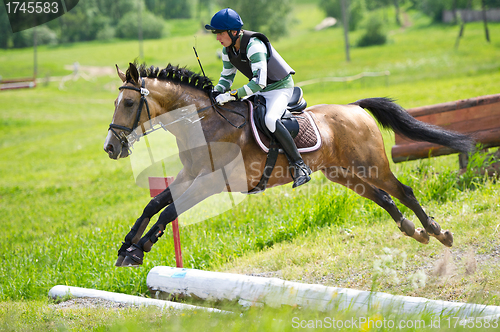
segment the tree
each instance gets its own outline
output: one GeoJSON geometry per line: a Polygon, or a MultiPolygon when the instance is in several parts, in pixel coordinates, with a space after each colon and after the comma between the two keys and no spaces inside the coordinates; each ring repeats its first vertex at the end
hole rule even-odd
{"type": "Polygon", "coordinates": [[[0,37],[0,48],[6,48],[9,46],[9,42],[11,38],[12,34],[9,20],[4,6],[0,6],[0,32],[1,30],[0,37]]]}
{"type": "Polygon", "coordinates": [[[269,37],[275,39],[280,37],[286,35],[290,21],[290,14],[292,9],[290,0],[254,0],[250,1],[246,0],[220,0],[221,7],[230,7],[239,13],[244,23],[244,29],[248,30],[257,31],[265,34],[269,37]]]}
{"type": "Polygon", "coordinates": [[[390,6],[394,6],[395,10],[395,20],[397,24],[401,26],[400,11],[400,6],[406,2],[406,0],[369,0],[371,1],[367,1],[367,9],[371,11],[371,10],[379,8],[389,7],[390,6]]]}
{"type": "MultiPolygon", "coordinates": [[[[364,15],[366,11],[366,5],[365,0],[348,0],[348,11],[347,9],[348,16],[349,30],[352,31],[356,30],[364,15]]],[[[327,16],[335,17],[340,21],[342,21],[341,4],[341,0],[321,0],[319,6],[326,12],[327,16]]]]}
{"type": "Polygon", "coordinates": [[[464,9],[468,7],[468,0],[422,0],[417,4],[417,9],[421,11],[432,18],[434,22],[442,22],[442,14],[444,10],[464,9]]]}
{"type": "MultiPolygon", "coordinates": [[[[120,22],[120,35],[129,38],[137,38],[137,14],[138,5],[145,7],[145,1],[155,7],[154,12],[159,12],[158,8],[165,10],[166,5],[176,3],[181,5],[186,1],[174,0],[89,0],[81,1],[71,10],[60,17],[45,24],[37,33],[39,43],[56,43],[58,40],[65,43],[72,42],[114,38],[116,28],[120,22]],[[129,14],[125,20],[122,19],[129,14]],[[133,32],[126,31],[133,29],[133,32]]],[[[0,48],[19,47],[27,47],[33,44],[32,32],[10,33],[11,30],[5,7],[0,5],[0,48]]],[[[162,34],[164,23],[162,19],[144,10],[144,37],[149,38],[159,38],[162,34]]]]}
{"type": "MultiPolygon", "coordinates": [[[[90,1],[88,0],[85,2],[93,2],[98,11],[111,19],[111,25],[116,25],[123,16],[129,12],[137,10],[137,0],[115,0],[111,1],[107,0],[94,0],[90,1]]],[[[80,1],[77,7],[81,5],[82,1],[80,1]]]]}
{"type": "Polygon", "coordinates": [[[484,0],[484,5],[488,8],[500,8],[500,0],[484,0]]]}
{"type": "MultiPolygon", "coordinates": [[[[143,37],[146,39],[155,39],[163,37],[164,24],[163,20],[159,17],[154,15],[148,11],[142,10],[142,27],[143,37]]],[[[116,28],[117,37],[122,38],[133,39],[137,39],[139,29],[138,25],[139,19],[139,12],[129,12],[121,19],[116,28]]]]}
{"type": "Polygon", "coordinates": [[[153,13],[160,15],[165,19],[174,18],[192,18],[192,1],[186,0],[145,0],[146,8],[153,13]]]}

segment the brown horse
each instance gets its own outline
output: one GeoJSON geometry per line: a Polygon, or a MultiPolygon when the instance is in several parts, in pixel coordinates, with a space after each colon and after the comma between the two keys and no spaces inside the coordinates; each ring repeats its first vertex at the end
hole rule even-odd
{"type": "MultiPolygon", "coordinates": [[[[119,251],[116,266],[142,265],[144,255],[163,233],[167,224],[171,222],[179,215],[210,196],[226,191],[237,191],[246,193],[258,184],[265,166],[266,155],[255,142],[249,126],[243,124],[249,116],[248,103],[239,101],[225,104],[223,109],[214,105],[210,92],[213,86],[209,79],[185,69],[169,65],[166,69],[139,67],[131,63],[125,74],[117,68],[117,72],[123,83],[120,94],[115,103],[115,110],[104,148],[111,159],[126,158],[129,154],[131,131],[147,133],[156,118],[166,116],[171,123],[166,127],[176,138],[183,167],[170,187],[152,199],[127,235],[119,251]],[[204,148],[190,132],[189,128],[174,110],[189,109],[201,119],[197,124],[203,132],[204,148]],[[243,155],[244,167],[227,167],[239,152],[243,155]],[[142,236],[151,218],[163,209],[158,220],[146,234],[142,236]],[[224,170],[224,177],[216,176],[214,170],[224,170]],[[228,183],[239,184],[228,189],[228,183]]],[[[331,181],[348,187],[364,197],[372,200],[387,211],[395,221],[400,231],[426,245],[431,235],[447,246],[452,246],[453,236],[450,231],[442,231],[439,225],[426,214],[415,197],[411,188],[401,183],[390,170],[381,134],[375,120],[364,109],[369,110],[381,125],[414,140],[426,141],[448,146],[458,151],[467,152],[473,148],[473,142],[469,137],[417,121],[402,108],[387,98],[368,98],[346,105],[317,105],[306,109],[314,118],[321,135],[322,145],[318,150],[303,154],[304,161],[314,171],[321,171],[331,181]],[[398,199],[415,213],[424,228],[415,228],[414,223],[405,218],[395,205],[391,196],[398,199]]],[[[284,185],[293,180],[289,172],[276,172],[287,168],[288,162],[284,155],[280,155],[276,163],[276,168],[268,182],[269,187],[284,185]]]]}

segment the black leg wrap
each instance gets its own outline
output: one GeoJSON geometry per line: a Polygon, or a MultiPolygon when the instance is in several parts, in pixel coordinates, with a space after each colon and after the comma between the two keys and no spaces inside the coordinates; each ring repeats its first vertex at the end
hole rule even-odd
{"type": "Polygon", "coordinates": [[[165,227],[160,224],[153,227],[144,238],[140,239],[149,223],[151,218],[166,206],[173,203],[173,199],[169,188],[168,188],[153,198],[144,209],[143,213],[140,218],[137,219],[118,251],[118,258],[115,264],[117,266],[137,266],[142,264],[145,250],[147,252],[151,250],[152,245],[157,242],[159,237],[163,234],[165,227]]]}
{"type": "Polygon", "coordinates": [[[148,252],[150,251],[152,247],[164,233],[165,228],[161,225],[156,224],[151,228],[145,236],[141,239],[137,245],[137,247],[141,248],[143,251],[148,252]]]}
{"type": "Polygon", "coordinates": [[[125,250],[131,246],[133,244],[129,242],[122,242],[122,244],[118,251],[118,256],[123,255],[124,255],[125,250]]]}
{"type": "Polygon", "coordinates": [[[137,244],[132,244],[125,252],[126,256],[123,262],[123,266],[134,266],[141,265],[144,256],[144,252],[149,252],[153,246],[163,234],[165,229],[166,225],[177,218],[176,210],[174,204],[172,203],[162,212],[158,220],[154,226],[146,233],[137,244]]]}
{"type": "Polygon", "coordinates": [[[135,266],[142,265],[143,262],[144,252],[143,250],[134,244],[125,250],[126,256],[123,261],[121,266],[135,266]]]}
{"type": "Polygon", "coordinates": [[[142,216],[145,217],[151,218],[152,216],[156,214],[162,209],[173,202],[173,200],[170,189],[168,188],[161,193],[156,196],[152,199],[151,200],[145,208],[142,216]]]}
{"type": "Polygon", "coordinates": [[[122,245],[118,251],[118,256],[123,256],[126,254],[124,252],[133,244],[137,244],[149,223],[151,218],[166,206],[172,203],[173,201],[170,189],[168,188],[161,193],[154,197],[148,204],[145,208],[142,215],[138,218],[133,226],[127,235],[126,234],[125,240],[122,245]]]}
{"type": "Polygon", "coordinates": [[[134,244],[138,242],[144,231],[149,223],[149,218],[141,216],[139,219],[137,219],[133,227],[132,227],[130,231],[125,238],[125,242],[127,243],[134,244]]]}
{"type": "Polygon", "coordinates": [[[164,227],[161,225],[155,224],[148,232],[137,244],[133,244],[126,249],[124,253],[126,257],[123,261],[122,266],[128,266],[132,265],[134,266],[138,265],[142,265],[144,256],[144,252],[149,252],[153,246],[164,233],[164,227]]]}
{"type": "Polygon", "coordinates": [[[115,265],[119,267],[121,263],[126,254],[125,252],[132,244],[136,244],[139,240],[148,224],[149,224],[149,218],[145,218],[142,216],[138,219],[137,219],[134,225],[126,236],[124,242],[122,242],[122,246],[118,249],[118,259],[115,265]]]}

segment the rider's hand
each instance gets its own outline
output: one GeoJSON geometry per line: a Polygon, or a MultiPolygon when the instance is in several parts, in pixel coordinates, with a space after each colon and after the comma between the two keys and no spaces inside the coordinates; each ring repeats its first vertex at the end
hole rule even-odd
{"type": "Polygon", "coordinates": [[[228,92],[221,94],[216,97],[216,101],[219,105],[223,105],[228,102],[236,100],[236,97],[229,92],[228,92]]]}
{"type": "Polygon", "coordinates": [[[223,92],[218,90],[214,88],[211,92],[211,94],[215,99],[218,95],[223,94],[223,92]]]}

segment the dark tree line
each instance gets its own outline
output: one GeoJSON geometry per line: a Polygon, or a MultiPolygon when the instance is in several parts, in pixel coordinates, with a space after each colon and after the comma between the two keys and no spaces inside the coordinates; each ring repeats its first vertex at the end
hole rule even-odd
{"type": "MultiPolygon", "coordinates": [[[[167,34],[165,21],[176,18],[198,18],[201,23],[208,21],[214,12],[225,7],[231,7],[240,13],[247,29],[262,32],[275,39],[286,34],[290,25],[290,15],[292,8],[292,0],[126,0],[82,0],[71,11],[52,21],[36,29],[38,44],[52,44],[96,40],[108,40],[114,38],[125,38],[130,39],[138,37],[138,22],[142,21],[143,38],[161,38],[167,34]]],[[[487,8],[500,8],[500,0],[346,0],[350,31],[358,28],[359,24],[367,13],[381,7],[394,6],[396,23],[401,24],[400,7],[417,9],[439,21],[443,9],[466,8],[468,1],[473,9],[480,9],[483,5],[487,8]]],[[[10,48],[27,47],[33,45],[33,28],[12,34],[5,7],[0,5],[0,48],[10,48]]],[[[340,0],[320,0],[320,6],[328,15],[341,19],[340,0]]],[[[372,19],[372,25],[377,27],[381,24],[372,19]]]]}
{"type": "MultiPolygon", "coordinates": [[[[82,0],[69,12],[50,22],[41,27],[37,27],[37,36],[39,44],[64,43],[101,39],[122,38],[137,38],[138,12],[142,13],[143,34],[144,38],[159,38],[164,36],[165,20],[173,18],[190,18],[192,14],[192,4],[195,0],[82,0]]],[[[6,11],[4,6],[0,6],[0,48],[21,47],[31,46],[33,33],[31,29],[12,34],[6,11]]]]}

